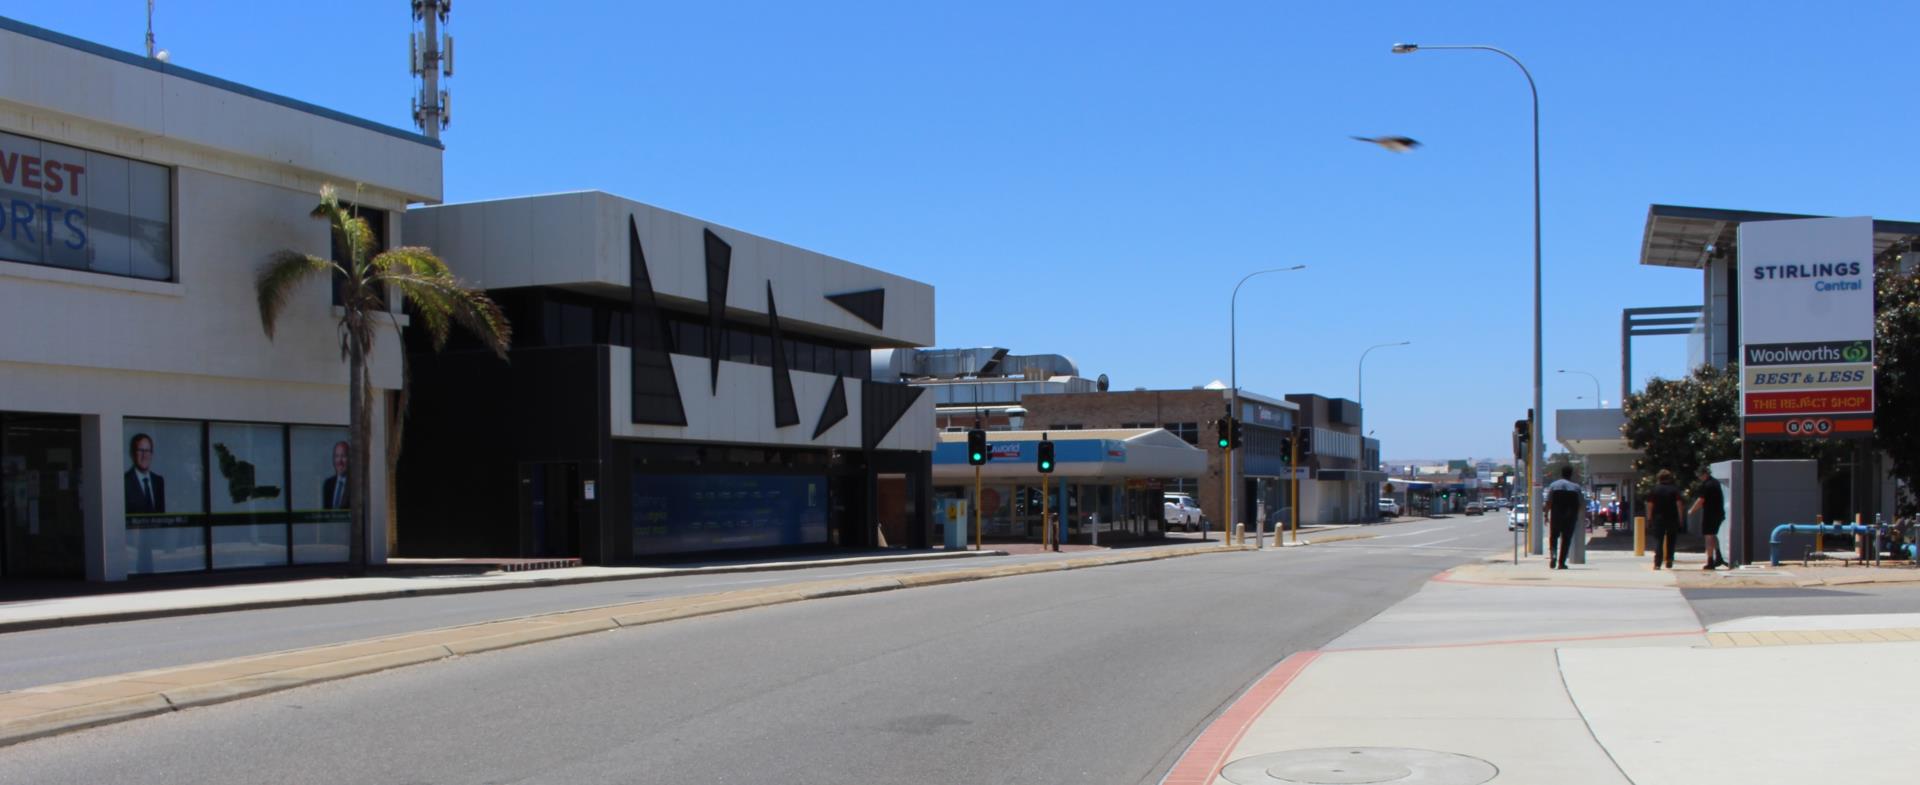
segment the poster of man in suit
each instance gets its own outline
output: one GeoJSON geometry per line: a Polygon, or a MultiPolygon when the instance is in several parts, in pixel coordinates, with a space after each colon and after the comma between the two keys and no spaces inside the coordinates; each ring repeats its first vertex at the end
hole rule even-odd
{"type": "Polygon", "coordinates": [[[347,509],[349,502],[349,484],[347,480],[347,473],[349,462],[349,449],[347,441],[336,441],[332,447],[332,473],[322,481],[322,509],[347,509]]]}
{"type": "Polygon", "coordinates": [[[155,443],[152,437],[143,432],[134,435],[129,442],[129,456],[131,464],[124,475],[125,513],[130,514],[155,514],[167,512],[165,478],[153,469],[155,443]]]}

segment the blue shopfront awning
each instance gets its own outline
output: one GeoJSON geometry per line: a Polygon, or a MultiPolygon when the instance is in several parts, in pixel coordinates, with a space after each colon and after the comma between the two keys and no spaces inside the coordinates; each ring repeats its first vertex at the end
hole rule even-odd
{"type": "MultiPolygon", "coordinates": [[[[1197,478],[1205,476],[1208,454],[1162,428],[1062,431],[1048,432],[1049,440],[1055,444],[1055,476],[1079,478],[1197,478]]],[[[990,461],[979,469],[984,478],[1038,478],[1036,446],[1042,437],[1041,431],[992,431],[988,433],[990,461]]],[[[975,468],[967,462],[965,432],[941,432],[933,454],[934,481],[972,479],[975,468]]]]}

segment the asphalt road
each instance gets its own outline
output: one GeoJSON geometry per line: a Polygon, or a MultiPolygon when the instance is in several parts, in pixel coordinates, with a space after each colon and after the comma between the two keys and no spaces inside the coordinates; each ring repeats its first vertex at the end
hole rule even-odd
{"type": "Polygon", "coordinates": [[[455,659],[0,748],[0,783],[481,782],[588,783],[1153,783],[1222,705],[1287,654],[1322,644],[1412,592],[1434,572],[1499,548],[1507,534],[1492,519],[1467,518],[1379,527],[1380,539],[1259,553],[1229,553],[828,599],[609,632],[455,659]]]}
{"type": "Polygon", "coordinates": [[[959,569],[1012,564],[1049,556],[1006,556],[880,564],[866,564],[763,572],[652,578],[569,585],[519,588],[475,593],[399,598],[218,613],[0,634],[0,691],[136,671],[343,642],[519,616],[596,607],[675,596],[726,591],[821,579],[959,569]]]}
{"type": "Polygon", "coordinates": [[[1682,591],[1704,626],[1751,616],[1785,616],[1841,614],[1920,613],[1920,586],[1910,584],[1862,585],[1839,588],[1724,588],[1686,589],[1682,591]]]}

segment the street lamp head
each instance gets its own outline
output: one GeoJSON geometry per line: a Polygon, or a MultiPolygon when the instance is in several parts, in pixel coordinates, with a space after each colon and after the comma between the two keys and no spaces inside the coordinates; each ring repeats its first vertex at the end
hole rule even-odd
{"type": "Polygon", "coordinates": [[[1288,271],[1295,271],[1304,269],[1308,266],[1305,264],[1297,264],[1288,268],[1284,268],[1288,271]]]}
{"type": "Polygon", "coordinates": [[[1419,48],[1418,44],[1396,43],[1392,47],[1391,51],[1395,54],[1406,54],[1416,52],[1419,48]]]}

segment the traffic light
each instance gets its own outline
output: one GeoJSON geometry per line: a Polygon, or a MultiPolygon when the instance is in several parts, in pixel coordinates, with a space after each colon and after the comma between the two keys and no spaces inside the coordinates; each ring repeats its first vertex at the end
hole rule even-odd
{"type": "Polygon", "coordinates": [[[1513,429],[1513,454],[1517,456],[1528,455],[1527,447],[1530,441],[1530,420],[1523,419],[1515,421],[1513,429]]]}
{"type": "Polygon", "coordinates": [[[1230,432],[1231,446],[1236,449],[1244,446],[1242,422],[1237,419],[1231,419],[1230,432]]]}
{"type": "Polygon", "coordinates": [[[1293,440],[1291,436],[1282,436],[1280,440],[1281,454],[1282,461],[1286,463],[1291,463],[1292,457],[1292,450],[1293,440]]]}
{"type": "Polygon", "coordinates": [[[984,465],[988,459],[988,448],[986,431],[977,428],[968,431],[968,442],[969,464],[975,466],[984,465]]]}
{"type": "Polygon", "coordinates": [[[1045,474],[1053,473],[1054,467],[1054,443],[1047,439],[1047,435],[1043,433],[1042,439],[1037,445],[1037,463],[1039,472],[1045,474]]]}
{"type": "Polygon", "coordinates": [[[1299,454],[1304,456],[1313,454],[1313,428],[1303,428],[1298,431],[1297,440],[1299,454]]]}
{"type": "Polygon", "coordinates": [[[1217,440],[1217,446],[1222,449],[1230,449],[1232,445],[1231,436],[1231,425],[1230,418],[1224,418],[1216,421],[1217,440]]]}

